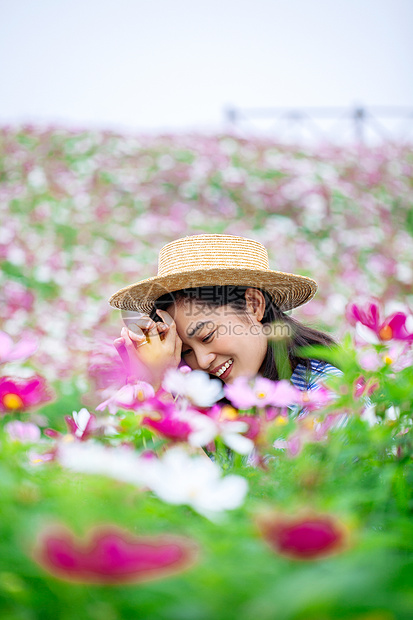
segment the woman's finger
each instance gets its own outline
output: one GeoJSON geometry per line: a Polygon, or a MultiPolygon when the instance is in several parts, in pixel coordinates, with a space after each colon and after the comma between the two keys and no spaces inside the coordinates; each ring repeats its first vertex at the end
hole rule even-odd
{"type": "Polygon", "coordinates": [[[125,346],[127,349],[134,348],[134,345],[132,340],[129,335],[128,330],[125,329],[125,331],[122,330],[121,333],[124,339],[125,345],[125,346]]]}
{"type": "Polygon", "coordinates": [[[152,328],[154,323],[153,319],[147,314],[130,311],[124,311],[123,309],[122,314],[123,321],[126,327],[132,331],[139,333],[139,330],[147,330],[152,328]],[[139,328],[138,330],[135,328],[139,328]]]}
{"type": "Polygon", "coordinates": [[[183,344],[181,339],[177,333],[176,332],[175,341],[175,360],[178,364],[181,360],[182,346],[183,344]]]}
{"type": "Polygon", "coordinates": [[[172,318],[172,323],[168,324],[168,329],[165,333],[164,341],[163,342],[174,346],[176,334],[176,325],[172,318]]]}
{"type": "Polygon", "coordinates": [[[163,310],[161,310],[157,309],[156,311],[157,313],[166,325],[171,326],[173,323],[174,325],[174,320],[169,313],[163,310]]]}
{"type": "Polygon", "coordinates": [[[122,337],[115,340],[114,341],[114,345],[127,372],[129,372],[130,368],[130,364],[129,357],[126,347],[125,343],[125,339],[122,337]]]}
{"type": "Polygon", "coordinates": [[[138,328],[140,333],[137,333],[130,330],[126,328],[122,328],[122,329],[121,333],[124,338],[128,338],[130,341],[135,342],[139,345],[140,344],[144,341],[146,340],[145,334],[138,328]]]}
{"type": "Polygon", "coordinates": [[[148,316],[147,317],[143,317],[135,320],[136,321],[133,321],[132,325],[135,324],[142,329],[148,330],[153,329],[154,325],[155,325],[155,321],[148,316]]]}
{"type": "Polygon", "coordinates": [[[162,322],[156,322],[156,328],[159,336],[164,338],[169,328],[169,326],[162,322]]]}

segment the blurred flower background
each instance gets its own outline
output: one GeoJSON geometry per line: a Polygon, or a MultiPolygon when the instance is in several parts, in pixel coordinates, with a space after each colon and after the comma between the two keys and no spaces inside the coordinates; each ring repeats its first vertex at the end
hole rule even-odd
{"type": "Polygon", "coordinates": [[[351,1],[337,8],[324,0],[244,3],[136,2],[121,0],[117,3],[42,1],[38,3],[4,2],[0,48],[5,89],[0,106],[0,366],[0,489],[0,616],[9,620],[160,618],[202,620],[238,618],[409,620],[413,606],[413,442],[411,436],[413,399],[413,151],[409,131],[377,131],[362,141],[330,133],[328,139],[286,140],[272,128],[254,130],[224,121],[223,108],[381,105],[412,106],[413,94],[409,73],[411,3],[401,0],[351,1]],[[106,301],[118,288],[156,273],[159,247],[178,237],[202,233],[227,233],[257,239],[268,248],[271,268],[313,277],[320,286],[315,300],[294,312],[295,318],[331,333],[342,344],[328,358],[343,371],[313,392],[301,392],[285,382],[241,381],[222,392],[221,382],[199,373],[169,372],[156,394],[147,375],[137,382],[128,381],[113,343],[121,328],[120,315],[106,301]]]}

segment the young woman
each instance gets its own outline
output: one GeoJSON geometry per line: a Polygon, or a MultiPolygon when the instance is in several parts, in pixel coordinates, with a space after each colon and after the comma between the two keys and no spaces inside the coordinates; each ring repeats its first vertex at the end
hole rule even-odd
{"type": "Polygon", "coordinates": [[[178,366],[182,361],[192,369],[201,369],[229,384],[241,376],[253,377],[258,374],[274,380],[288,377],[294,385],[303,390],[316,388],[321,377],[338,370],[324,361],[307,359],[300,356],[299,347],[317,345],[331,346],[335,343],[328,335],[303,325],[285,313],[310,300],[318,289],[315,281],[307,277],[270,270],[267,253],[263,245],[253,240],[227,235],[196,235],[171,242],[162,248],[159,257],[158,275],[121,289],[109,300],[112,306],[122,309],[126,325],[115,345],[119,352],[124,351],[130,368],[139,368],[139,362],[149,365],[158,377],[165,368],[178,366]]]}

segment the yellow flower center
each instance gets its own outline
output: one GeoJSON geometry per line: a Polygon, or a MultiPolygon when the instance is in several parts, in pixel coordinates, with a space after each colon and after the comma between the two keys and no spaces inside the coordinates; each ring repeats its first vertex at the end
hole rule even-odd
{"type": "Polygon", "coordinates": [[[18,410],[23,408],[24,404],[21,398],[17,394],[9,393],[10,394],[6,394],[3,398],[3,403],[6,408],[10,410],[18,410]]]}
{"type": "Polygon", "coordinates": [[[67,434],[68,435],[64,435],[62,439],[62,442],[67,443],[71,443],[75,441],[75,437],[74,439],[73,435],[67,434]]]}
{"type": "Polygon", "coordinates": [[[277,426],[283,426],[288,424],[288,420],[285,417],[281,416],[276,416],[274,424],[277,426]]]}
{"type": "Polygon", "coordinates": [[[385,326],[379,330],[379,337],[383,340],[389,340],[393,337],[393,333],[392,328],[388,325],[385,326]]]}
{"type": "Polygon", "coordinates": [[[142,415],[141,416],[137,416],[138,418],[140,417],[141,418],[145,416],[156,422],[162,420],[162,415],[160,412],[149,410],[151,411],[144,411],[142,415]]]}
{"type": "Polygon", "coordinates": [[[386,365],[391,365],[393,363],[393,359],[387,355],[386,354],[383,358],[384,361],[386,365]]]}
{"type": "Polygon", "coordinates": [[[141,401],[141,402],[145,400],[145,395],[143,390],[141,389],[140,388],[137,392],[136,396],[137,400],[141,401]]]}
{"type": "Polygon", "coordinates": [[[256,392],[256,397],[259,399],[264,399],[266,397],[266,393],[264,392],[256,392]]]}
{"type": "Polygon", "coordinates": [[[307,417],[302,421],[302,425],[305,430],[309,430],[309,431],[313,430],[316,422],[315,418],[311,417],[307,417]]]}
{"type": "Polygon", "coordinates": [[[222,407],[220,415],[220,418],[224,420],[233,420],[237,418],[237,410],[233,407],[229,405],[226,405],[222,407]]]}

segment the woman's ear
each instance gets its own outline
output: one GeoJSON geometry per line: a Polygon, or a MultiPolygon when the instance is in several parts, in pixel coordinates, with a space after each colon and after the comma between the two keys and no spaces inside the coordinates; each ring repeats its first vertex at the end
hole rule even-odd
{"type": "Polygon", "coordinates": [[[247,288],[245,292],[246,304],[246,311],[254,315],[257,321],[261,321],[264,315],[265,311],[265,299],[263,293],[257,289],[251,288],[247,288]]]}

